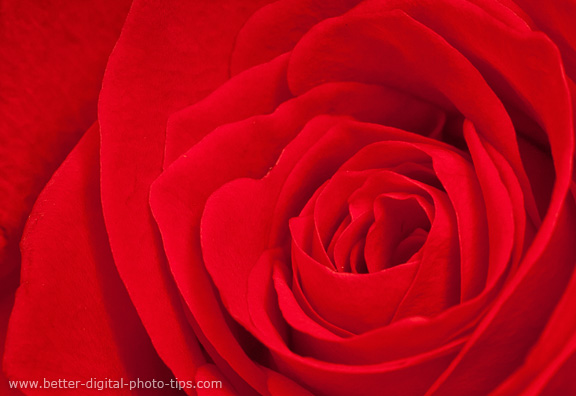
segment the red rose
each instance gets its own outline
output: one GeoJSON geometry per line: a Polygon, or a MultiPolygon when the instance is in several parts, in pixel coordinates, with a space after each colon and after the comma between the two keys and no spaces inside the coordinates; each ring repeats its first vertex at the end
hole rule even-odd
{"type": "Polygon", "coordinates": [[[64,387],[81,394],[93,392],[270,395],[552,395],[576,393],[576,323],[573,312],[576,308],[576,212],[573,179],[576,54],[576,3],[567,0],[545,3],[529,0],[343,1],[211,2],[135,1],[124,22],[126,4],[99,4],[54,11],[51,4],[8,2],[1,18],[6,21],[5,110],[2,151],[3,229],[4,323],[10,314],[21,248],[21,277],[9,321],[4,354],[5,389],[11,392],[59,394],[64,387]],[[86,131],[38,197],[39,191],[69,148],[86,131]],[[131,384],[115,388],[119,379],[131,384]],[[25,381],[39,381],[37,390],[25,381]]]}

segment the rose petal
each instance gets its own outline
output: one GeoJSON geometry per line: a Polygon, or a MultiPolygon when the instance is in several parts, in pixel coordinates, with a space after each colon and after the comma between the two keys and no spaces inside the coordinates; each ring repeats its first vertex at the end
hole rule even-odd
{"type": "Polygon", "coordinates": [[[317,23],[327,18],[342,14],[361,1],[359,0],[349,0],[334,2],[328,2],[313,0],[280,0],[263,7],[251,16],[238,34],[231,62],[231,70],[233,75],[256,65],[267,62],[280,54],[291,50],[304,33],[317,23]]]}
{"type": "Polygon", "coordinates": [[[430,389],[428,394],[451,392],[459,393],[463,386],[468,390],[473,389],[480,395],[496,386],[516,367],[521,363],[545,326],[552,311],[558,302],[570,277],[576,257],[573,247],[576,242],[576,235],[573,231],[573,226],[576,221],[576,208],[572,200],[568,200],[557,218],[547,246],[541,251],[536,247],[531,247],[515,275],[499,294],[491,309],[479,325],[464,348],[450,366],[430,389]],[[464,375],[466,379],[466,385],[459,381],[464,375]],[[554,263],[554,271],[550,271],[549,263],[554,263]],[[478,376],[470,377],[469,372],[476,372],[478,376]],[[515,342],[509,342],[512,336],[515,342]]]}
{"type": "Polygon", "coordinates": [[[255,67],[228,81],[205,99],[172,115],[168,121],[166,136],[166,149],[164,161],[165,168],[180,155],[203,138],[207,134],[220,125],[235,122],[254,115],[270,113],[281,103],[289,98],[289,93],[286,81],[286,70],[289,53],[278,57],[266,64],[255,67]]]}
{"type": "MultiPolygon", "coordinates": [[[[2,293],[0,293],[0,356],[4,357],[4,353],[5,343],[10,315],[12,311],[14,303],[15,292],[18,286],[19,280],[18,274],[15,274],[9,277],[5,277],[1,282],[1,287],[2,293]]],[[[20,390],[11,388],[7,378],[3,370],[0,370],[0,393],[10,396],[22,396],[23,394],[20,390]]]]}
{"type": "Polygon", "coordinates": [[[2,97],[0,104],[0,263],[0,277],[4,277],[19,265],[18,243],[26,220],[39,193],[59,165],[96,118],[96,103],[107,58],[119,34],[130,4],[128,0],[111,1],[107,0],[92,1],[88,4],[72,3],[41,3],[34,1],[7,0],[2,2],[0,18],[0,51],[2,58],[0,65],[0,90],[2,97]]]}
{"type": "MultiPolygon", "coordinates": [[[[298,332],[303,333],[303,337],[298,338],[298,334],[290,334],[295,338],[293,342],[294,349],[298,350],[299,345],[305,345],[308,339],[319,337],[323,339],[337,340],[343,337],[349,337],[353,335],[349,330],[343,329],[328,321],[319,314],[305,297],[298,279],[293,277],[293,273],[288,269],[284,262],[279,259],[275,262],[273,280],[274,278],[274,285],[277,295],[279,311],[286,323],[298,332]]],[[[310,348],[305,348],[303,354],[307,355],[314,354],[314,346],[310,348]]],[[[249,310],[258,310],[259,302],[251,303],[249,310]]],[[[270,319],[266,318],[261,321],[265,323],[270,319]]]]}
{"type": "Polygon", "coordinates": [[[271,370],[267,370],[269,380],[268,383],[268,388],[272,395],[285,396],[313,396],[313,394],[308,391],[298,384],[284,376],[276,372],[271,370]]]}
{"type": "Polygon", "coordinates": [[[576,7],[573,2],[566,0],[561,0],[553,3],[544,3],[532,0],[514,0],[517,5],[533,19],[535,25],[549,36],[558,47],[562,54],[563,60],[566,66],[564,70],[569,77],[573,79],[576,77],[574,70],[576,70],[576,29],[572,21],[572,16],[576,14],[576,7]]]}
{"type": "Polygon", "coordinates": [[[102,206],[114,258],[121,277],[157,351],[178,377],[184,378],[194,373],[199,362],[194,355],[197,341],[186,319],[178,291],[167,266],[159,235],[149,210],[149,187],[162,170],[166,122],[170,114],[200,99],[227,79],[228,61],[236,35],[247,17],[265,2],[258,1],[242,2],[224,1],[217,8],[202,2],[135,1],[108,64],[99,101],[99,117],[101,125],[102,206]],[[193,37],[203,37],[194,41],[193,37]]]}
{"type": "MultiPolygon", "coordinates": [[[[86,381],[92,378],[119,380],[123,378],[145,378],[169,381],[171,373],[158,357],[134,309],[114,266],[101,213],[98,179],[99,172],[98,155],[98,127],[93,125],[57,172],[42,193],[32,213],[23,238],[22,249],[22,278],[10,320],[4,359],[4,368],[10,378],[21,380],[77,380],[86,381]]],[[[128,388],[120,393],[129,394],[128,388]]]]}
{"type": "Polygon", "coordinates": [[[551,378],[545,378],[548,382],[545,388],[543,389],[541,394],[545,396],[552,396],[560,394],[564,392],[574,393],[576,389],[573,378],[573,374],[576,367],[576,354],[573,349],[576,349],[576,340],[573,338],[567,345],[566,350],[570,352],[563,355],[572,354],[567,357],[562,355],[559,360],[561,362],[554,362],[555,364],[551,365],[553,369],[558,369],[555,373],[551,375],[551,378]]]}
{"type": "Polygon", "coordinates": [[[556,388],[558,393],[562,388],[562,393],[568,392],[574,385],[572,380],[567,380],[567,373],[561,373],[561,367],[573,365],[571,361],[576,353],[576,320],[572,313],[576,302],[576,272],[573,271],[570,282],[555,309],[538,341],[532,349],[521,367],[494,391],[494,395],[519,394],[523,391],[533,394],[545,394],[543,388],[556,388]],[[558,387],[557,381],[565,385],[558,387]]]}
{"type": "Polygon", "coordinates": [[[236,396],[237,394],[216,366],[212,364],[206,364],[198,368],[195,378],[195,389],[198,396],[236,396]],[[205,384],[209,382],[209,385],[205,384]]]}
{"type": "Polygon", "coordinates": [[[388,322],[394,312],[397,305],[410,285],[418,267],[416,263],[410,265],[395,267],[386,272],[380,272],[368,275],[356,275],[345,273],[338,273],[317,263],[308,256],[302,248],[302,241],[311,235],[310,222],[301,220],[295,218],[291,223],[294,239],[292,258],[295,274],[301,285],[306,299],[320,316],[329,322],[354,333],[360,333],[388,322]],[[308,230],[302,229],[308,225],[308,230]]]}
{"type": "MultiPolygon", "coordinates": [[[[529,215],[534,218],[537,214],[530,191],[528,180],[524,174],[515,142],[514,134],[503,108],[490,90],[486,90],[479,74],[458,54],[446,47],[446,42],[436,41],[435,33],[416,28],[417,24],[409,28],[409,18],[398,12],[378,16],[362,17],[361,27],[349,29],[354,18],[349,16],[320,24],[303,38],[295,49],[289,71],[289,84],[294,92],[298,93],[315,85],[314,81],[357,80],[360,75],[363,81],[388,83],[420,94],[443,103],[435,89],[447,96],[467,117],[471,119],[485,137],[508,159],[520,181],[529,215]],[[462,78],[462,84],[458,84],[443,62],[432,63],[422,68],[421,62],[426,59],[436,59],[440,56],[459,70],[457,79],[462,78]],[[380,28],[378,37],[371,37],[370,21],[380,20],[380,26],[390,26],[391,21],[398,25],[390,35],[380,28]],[[382,47],[377,57],[362,59],[363,54],[373,53],[361,46],[382,47]],[[308,52],[317,52],[321,46],[326,55],[313,62],[303,60],[311,58],[308,52]],[[339,42],[338,48],[327,50],[333,42],[339,42]],[[404,51],[403,56],[395,56],[392,51],[404,51]],[[350,56],[349,51],[358,51],[358,56],[350,56]],[[436,47],[434,55],[427,53],[432,47],[436,47]],[[398,29],[406,29],[404,34],[398,35],[398,29]],[[348,55],[342,56],[338,51],[347,51],[348,55]],[[400,36],[404,42],[396,44],[400,36]],[[426,46],[422,41],[430,41],[426,46]],[[482,105],[477,101],[482,98],[482,105]],[[413,67],[417,62],[418,68],[413,67]]],[[[498,94],[530,112],[537,108],[542,122],[548,132],[558,171],[565,172],[567,157],[566,148],[561,146],[562,141],[572,142],[573,138],[568,132],[572,122],[565,117],[555,118],[552,103],[557,103],[565,109],[560,113],[570,116],[569,103],[566,94],[566,88],[559,67],[550,69],[546,66],[526,68],[520,60],[530,58],[531,54],[538,52],[538,63],[546,59],[548,65],[559,65],[558,56],[549,42],[541,36],[524,32],[511,31],[493,23],[477,24],[488,19],[469,16],[475,23],[467,23],[466,27],[480,30],[476,36],[482,40],[465,40],[460,33],[463,29],[444,23],[444,18],[434,18],[435,13],[422,13],[424,7],[416,8],[419,19],[425,18],[425,23],[446,36],[465,53],[471,52],[489,62],[492,68],[482,74],[490,78],[507,79],[515,90],[505,89],[498,94]],[[514,56],[505,62],[499,54],[512,52],[499,48],[505,43],[510,48],[518,48],[514,56]],[[538,81],[551,81],[544,87],[536,86],[538,81]],[[544,70],[551,70],[543,79],[537,77],[544,70]],[[490,39],[490,34],[508,40],[490,39]],[[538,94],[545,91],[546,95],[538,94]]],[[[455,14],[450,20],[456,24],[466,23],[462,16],[462,10],[449,2],[441,2],[448,15],[455,14]]],[[[495,87],[508,87],[504,84],[494,84],[495,87]]],[[[564,181],[561,187],[564,192],[567,187],[564,181]]]]}
{"type": "MultiPolygon", "coordinates": [[[[221,312],[217,301],[213,299],[206,273],[201,267],[188,264],[201,260],[199,246],[189,241],[199,241],[198,226],[205,200],[212,191],[230,179],[244,176],[261,177],[274,163],[282,148],[311,116],[324,113],[343,113],[377,121],[384,118],[394,124],[402,124],[419,131],[430,125],[438,125],[442,117],[438,110],[426,104],[416,102],[411,98],[389,90],[357,84],[337,84],[321,87],[298,99],[281,106],[272,116],[255,118],[214,131],[166,170],[153,186],[150,199],[153,212],[163,234],[164,246],[179,288],[184,298],[201,328],[207,327],[204,334],[219,336],[209,340],[219,353],[229,355],[233,350],[238,352],[238,346],[233,347],[235,340],[228,338],[230,334],[217,329],[210,332],[209,328],[227,328],[214,312],[221,312]],[[400,109],[409,104],[422,114],[422,118],[414,119],[400,109]],[[219,161],[224,152],[228,161],[219,161]]],[[[245,372],[253,386],[259,382],[246,358],[235,352],[226,359],[237,363],[232,364],[239,373],[245,372]]]]}

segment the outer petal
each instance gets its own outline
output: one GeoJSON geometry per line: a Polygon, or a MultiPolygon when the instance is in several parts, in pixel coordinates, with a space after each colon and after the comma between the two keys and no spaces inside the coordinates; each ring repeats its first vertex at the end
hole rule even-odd
{"type": "MultiPolygon", "coordinates": [[[[0,356],[4,355],[5,340],[9,318],[14,304],[14,294],[19,282],[19,276],[13,275],[14,276],[4,278],[0,283],[0,290],[3,290],[0,294],[0,356]]],[[[19,390],[10,388],[8,380],[3,371],[0,371],[0,394],[11,396],[23,395],[19,390]]]]}
{"type": "MultiPolygon", "coordinates": [[[[23,260],[22,283],[18,291],[10,322],[3,365],[10,379],[23,380],[56,380],[61,379],[86,381],[91,378],[116,380],[138,378],[169,380],[171,374],[157,356],[118,276],[109,249],[100,206],[98,178],[98,129],[93,126],[55,175],[39,198],[26,229],[22,244],[23,260]]],[[[127,388],[120,392],[114,390],[109,393],[130,394],[127,388]]],[[[41,389],[36,392],[29,390],[27,394],[44,394],[41,389]]],[[[62,390],[53,390],[57,395],[62,390]]]]}
{"type": "Polygon", "coordinates": [[[13,270],[19,261],[18,243],[26,219],[38,194],[61,162],[96,118],[96,103],[106,62],[119,33],[130,4],[129,0],[98,0],[87,2],[59,2],[28,0],[5,0],[0,3],[0,90],[1,94],[0,105],[0,277],[13,270]]]}
{"type": "Polygon", "coordinates": [[[561,295],[572,269],[576,255],[571,247],[576,241],[573,225],[576,220],[576,214],[573,203],[568,202],[554,220],[555,224],[549,237],[549,243],[540,252],[538,246],[532,246],[517,271],[500,293],[492,307],[470,338],[468,343],[451,365],[430,390],[428,394],[460,393],[465,391],[471,393],[470,389],[474,389],[474,394],[484,394],[495,386],[516,368],[534,343],[547,322],[548,317],[561,295]],[[554,263],[554,271],[550,271],[550,263],[554,263]],[[479,373],[471,378],[469,372],[479,373]]]}
{"type": "Polygon", "coordinates": [[[265,2],[221,1],[216,8],[211,2],[156,1],[136,1],[133,5],[120,38],[110,59],[104,80],[99,105],[102,145],[102,196],[103,210],[112,250],[120,275],[157,350],[178,377],[190,376],[204,360],[184,313],[177,290],[165,261],[160,239],[148,207],[149,186],[162,170],[164,139],[167,120],[170,114],[204,96],[227,79],[228,63],[235,36],[247,17],[265,2]]]}
{"type": "Polygon", "coordinates": [[[238,121],[251,116],[273,112],[279,105],[290,97],[286,81],[286,68],[290,54],[285,54],[269,62],[253,68],[228,81],[203,100],[177,112],[170,117],[166,132],[166,143],[164,163],[165,168],[187,150],[220,125],[238,121]]]}
{"type": "MultiPolygon", "coordinates": [[[[494,396],[500,396],[514,394],[536,395],[545,393],[544,389],[549,387],[548,394],[573,394],[576,390],[576,384],[568,373],[567,367],[574,367],[574,357],[576,353],[576,318],[573,314],[576,304],[576,272],[573,271],[570,281],[561,299],[556,307],[535,347],[531,350],[523,365],[501,385],[493,392],[494,396]]],[[[568,199],[570,207],[574,207],[574,199],[572,194],[568,199]]]]}
{"type": "Polygon", "coordinates": [[[290,51],[301,37],[312,27],[317,23],[327,18],[339,15],[347,11],[362,0],[325,1],[321,0],[277,0],[259,10],[250,17],[238,35],[231,61],[231,71],[233,75],[241,71],[267,61],[285,52],[290,51]]]}
{"type": "Polygon", "coordinates": [[[195,379],[198,396],[235,396],[237,394],[232,387],[226,380],[216,366],[212,364],[207,364],[200,367],[197,371],[195,379]],[[202,385],[199,384],[200,381],[202,385]]]}
{"type": "Polygon", "coordinates": [[[576,13],[576,2],[569,0],[559,0],[552,2],[542,2],[535,0],[513,0],[525,13],[531,16],[536,27],[544,32],[551,38],[561,51],[567,74],[572,79],[576,79],[576,27],[573,22],[574,16],[576,13]]]}

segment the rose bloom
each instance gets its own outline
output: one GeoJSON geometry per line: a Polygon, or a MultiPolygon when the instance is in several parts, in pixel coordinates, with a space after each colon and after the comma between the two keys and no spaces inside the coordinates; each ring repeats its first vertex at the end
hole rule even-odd
{"type": "Polygon", "coordinates": [[[6,0],[1,3],[0,122],[0,243],[2,395],[62,394],[67,381],[80,381],[71,394],[311,395],[576,395],[576,213],[573,171],[576,58],[576,1],[523,0],[217,0],[98,0],[88,1],[6,0]],[[97,390],[87,384],[152,380],[163,385],[97,390]],[[39,381],[39,390],[14,381],[39,381]]]}

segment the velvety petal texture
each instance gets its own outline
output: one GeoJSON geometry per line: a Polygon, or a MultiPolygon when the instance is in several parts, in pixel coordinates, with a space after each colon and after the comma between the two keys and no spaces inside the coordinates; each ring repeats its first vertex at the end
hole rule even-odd
{"type": "Polygon", "coordinates": [[[96,119],[96,104],[107,59],[119,35],[131,1],[96,0],[86,4],[68,4],[45,1],[19,1],[6,0],[0,6],[0,90],[2,96],[0,106],[0,277],[10,273],[19,263],[18,245],[25,222],[38,195],[53,173],[84,133],[96,119]]]}
{"type": "MultiPolygon", "coordinates": [[[[26,198],[32,203],[42,181],[19,183],[20,175],[36,172],[46,178],[73,143],[71,128],[91,126],[37,199],[21,242],[22,275],[3,278],[8,291],[20,285],[13,303],[10,291],[3,306],[11,308],[3,370],[10,379],[117,377],[191,380],[195,386],[170,391],[192,395],[399,395],[555,395],[576,393],[573,371],[576,367],[576,194],[574,177],[576,92],[575,1],[542,2],[527,0],[224,0],[200,2],[134,0],[124,22],[120,8],[105,21],[120,21],[92,51],[107,58],[105,74],[94,90],[99,91],[97,123],[88,122],[84,95],[94,97],[83,74],[58,83],[70,65],[45,76],[38,103],[62,91],[63,99],[26,116],[11,98],[18,129],[31,125],[24,138],[9,138],[24,154],[9,149],[11,162],[0,182],[8,186],[5,235],[16,239],[26,213],[26,198]],[[28,143],[39,129],[62,134],[34,151],[28,143]]],[[[80,32],[76,45],[91,56],[82,71],[89,75],[97,61],[80,32]]],[[[29,76],[26,66],[39,60],[33,51],[16,69],[15,76],[29,76]]],[[[18,79],[6,86],[26,97],[18,79]]],[[[127,394],[156,394],[154,390],[122,390],[127,394]]],[[[14,14],[19,6],[11,3],[5,7],[14,14]]]]}
{"type": "MultiPolygon", "coordinates": [[[[11,380],[22,380],[57,381],[61,379],[86,382],[91,379],[152,378],[169,381],[170,373],[158,357],[117,274],[109,248],[101,211],[98,178],[98,125],[93,125],[53,177],[38,199],[26,228],[22,244],[22,276],[9,326],[3,367],[11,380]]],[[[58,393],[62,390],[43,391],[39,389],[29,394],[58,393]]],[[[105,391],[111,393],[132,394],[127,389],[105,391]]],[[[154,394],[149,389],[133,393],[154,394]]]]}
{"type": "Polygon", "coordinates": [[[156,348],[178,377],[188,377],[205,359],[193,330],[188,322],[161,248],[161,241],[149,212],[148,201],[150,183],[157,177],[162,168],[166,122],[170,114],[189,103],[197,100],[226,80],[228,69],[227,61],[237,33],[246,18],[258,8],[259,4],[233,1],[212,8],[208,3],[189,2],[137,1],[133,3],[121,36],[109,60],[100,98],[99,119],[101,124],[102,154],[101,162],[102,204],[113,255],[119,272],[156,348]],[[191,37],[201,35],[202,40],[190,40],[191,37]]]}

